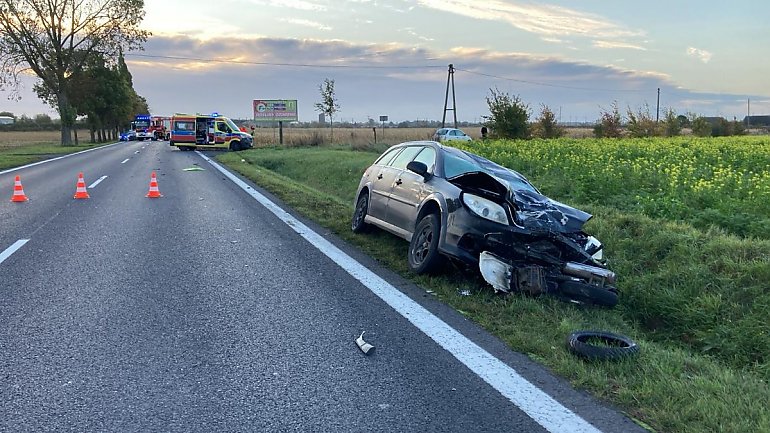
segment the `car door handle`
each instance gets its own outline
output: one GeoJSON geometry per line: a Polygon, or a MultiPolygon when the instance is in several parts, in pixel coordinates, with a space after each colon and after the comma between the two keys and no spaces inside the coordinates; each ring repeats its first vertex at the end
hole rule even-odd
{"type": "Polygon", "coordinates": [[[397,185],[401,185],[403,183],[401,179],[399,179],[394,183],[397,185]]]}
{"type": "Polygon", "coordinates": [[[381,175],[380,173],[377,177],[378,180],[381,180],[383,177],[382,173],[381,175]]]}

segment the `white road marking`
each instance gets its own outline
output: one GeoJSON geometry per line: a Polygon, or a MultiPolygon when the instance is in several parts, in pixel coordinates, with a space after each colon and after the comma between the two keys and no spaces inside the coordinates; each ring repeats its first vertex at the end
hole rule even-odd
{"type": "Polygon", "coordinates": [[[0,175],[5,174],[39,165],[51,162],[93,151],[113,146],[120,144],[119,142],[93,148],[70,154],[64,155],[57,157],[29,164],[22,166],[0,171],[0,175]]]}
{"type": "Polygon", "coordinates": [[[0,254],[0,264],[4,261],[25,244],[30,240],[28,239],[20,239],[13,244],[0,254]]]}
{"type": "Polygon", "coordinates": [[[100,183],[105,180],[108,176],[106,175],[104,175],[87,187],[90,189],[94,188],[100,183]]]}
{"type": "Polygon", "coordinates": [[[278,217],[296,232],[384,301],[400,314],[518,407],[550,433],[600,433],[602,432],[521,376],[516,370],[499,360],[424,308],[360,263],[355,260],[285,211],[220,165],[201,153],[196,151],[200,156],[278,217]]]}
{"type": "Polygon", "coordinates": [[[136,153],[134,154],[138,154],[141,152],[138,150],[134,152],[136,153]]]}
{"type": "Polygon", "coordinates": [[[130,160],[130,158],[128,158],[124,160],[120,163],[123,164],[124,164],[130,160]]]}

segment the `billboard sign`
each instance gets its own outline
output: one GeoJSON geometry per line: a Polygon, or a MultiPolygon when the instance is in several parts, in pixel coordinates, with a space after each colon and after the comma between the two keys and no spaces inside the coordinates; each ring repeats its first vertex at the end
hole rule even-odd
{"type": "Polygon", "coordinates": [[[298,121],[297,104],[297,100],[253,100],[253,105],[254,121],[259,122],[298,121]]]}

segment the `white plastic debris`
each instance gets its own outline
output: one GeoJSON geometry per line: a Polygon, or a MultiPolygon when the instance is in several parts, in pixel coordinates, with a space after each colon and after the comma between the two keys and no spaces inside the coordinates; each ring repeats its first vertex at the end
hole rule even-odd
{"type": "Polygon", "coordinates": [[[359,348],[365,355],[369,355],[369,354],[374,352],[375,351],[375,347],[363,340],[363,336],[365,332],[364,330],[361,334],[355,341],[359,348]]]}

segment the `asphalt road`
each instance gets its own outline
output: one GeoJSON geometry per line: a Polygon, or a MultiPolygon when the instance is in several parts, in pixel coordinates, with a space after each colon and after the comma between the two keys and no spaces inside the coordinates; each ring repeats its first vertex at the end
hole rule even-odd
{"type": "MultiPolygon", "coordinates": [[[[514,432],[575,431],[568,423],[558,429],[541,424],[409,321],[196,153],[179,151],[163,142],[129,142],[0,175],[0,239],[0,253],[21,240],[29,240],[0,262],[0,431],[315,431],[514,432]],[[29,203],[10,203],[14,176],[20,175],[29,203]],[[83,172],[91,199],[74,200],[78,171],[83,172]],[[365,357],[353,342],[362,331],[377,350],[365,357]],[[151,172],[156,171],[162,198],[147,199],[151,172]]],[[[320,230],[321,234],[489,353],[555,398],[568,411],[604,433],[641,431],[630,420],[566,385],[410,284],[320,230]]]]}

